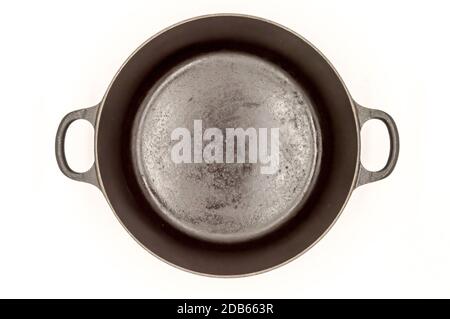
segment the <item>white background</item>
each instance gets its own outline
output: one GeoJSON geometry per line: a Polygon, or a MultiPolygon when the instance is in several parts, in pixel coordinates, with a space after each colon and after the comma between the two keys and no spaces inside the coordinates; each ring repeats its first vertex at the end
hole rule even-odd
{"type": "MultiPolygon", "coordinates": [[[[54,1],[3,2],[0,9],[1,158],[0,247],[0,297],[145,297],[149,298],[240,297],[307,297],[450,297],[450,279],[449,138],[450,18],[446,1],[379,1],[370,3],[361,1],[175,1],[78,1],[73,3],[54,1]],[[356,189],[339,220],[327,235],[308,253],[281,268],[260,275],[235,279],[218,279],[191,274],[171,267],[145,251],[127,233],[116,219],[100,192],[90,185],[71,181],[59,173],[54,156],[54,137],[59,121],[68,112],[98,103],[115,73],[130,53],[149,37],[163,28],[184,19],[199,15],[220,12],[243,13],[260,16],[282,24],[306,37],[329,58],[343,78],[355,100],[365,106],[381,108],[393,116],[398,126],[401,138],[400,159],[394,172],[388,179],[356,189]]],[[[85,123],[76,123],[68,136],[68,156],[74,168],[86,168],[93,157],[93,138],[85,123]]],[[[369,165],[382,165],[387,153],[386,131],[372,129],[364,132],[364,161],[369,165]]]]}

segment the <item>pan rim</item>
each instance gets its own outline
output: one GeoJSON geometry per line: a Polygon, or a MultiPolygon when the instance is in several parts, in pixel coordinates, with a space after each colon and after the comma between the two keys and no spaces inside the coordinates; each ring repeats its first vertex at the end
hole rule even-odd
{"type": "MultiPolygon", "coordinates": [[[[351,184],[348,193],[339,210],[333,220],[323,232],[307,247],[295,255],[273,266],[252,272],[246,272],[235,274],[215,274],[207,272],[202,272],[178,265],[158,255],[141,242],[128,228],[116,212],[106,191],[100,171],[98,147],[99,138],[98,129],[106,98],[109,94],[112,87],[116,80],[130,60],[145,46],[156,38],[170,30],[180,26],[194,21],[219,17],[236,17],[255,20],[269,24],[279,28],[293,35],[301,40],[314,50],[331,69],[336,76],[345,92],[349,102],[353,115],[356,132],[359,132],[358,128],[358,115],[356,105],[349,91],[342,78],[333,65],[320,50],[315,47],[312,43],[296,32],[278,23],[265,18],[246,14],[234,13],[216,13],[210,14],[202,15],[186,19],[165,28],[150,37],[134,50],[122,64],[112,79],[99,105],[95,122],[95,129],[94,148],[96,175],[100,189],[106,199],[108,204],[119,222],[133,239],[148,252],[162,261],[176,268],[193,274],[216,278],[240,278],[264,273],[278,268],[285,265],[298,258],[315,246],[330,230],[335,224],[339,218],[347,204],[356,186],[360,164],[359,160],[357,161],[351,184]]],[[[359,133],[356,133],[356,157],[360,159],[360,150],[361,142],[359,133]]]]}

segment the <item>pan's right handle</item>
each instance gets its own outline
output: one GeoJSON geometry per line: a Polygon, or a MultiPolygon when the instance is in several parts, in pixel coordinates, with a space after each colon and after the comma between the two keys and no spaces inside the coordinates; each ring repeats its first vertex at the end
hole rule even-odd
{"type": "Polygon", "coordinates": [[[356,187],[383,179],[384,178],[391,174],[397,162],[399,154],[399,134],[395,123],[390,115],[380,110],[362,107],[355,102],[358,112],[360,130],[366,121],[376,119],[381,120],[386,126],[388,130],[390,141],[390,150],[388,159],[386,164],[380,171],[368,171],[360,162],[359,171],[356,187]]]}
{"type": "Polygon", "coordinates": [[[82,119],[89,121],[95,129],[98,105],[91,107],[74,111],[66,115],[62,120],[57,131],[55,143],[55,152],[58,165],[62,173],[73,180],[89,183],[99,188],[100,188],[97,176],[96,167],[95,162],[90,169],[85,172],[77,172],[71,169],[67,161],[65,153],[65,139],[68,127],[75,121],[82,119]]]}

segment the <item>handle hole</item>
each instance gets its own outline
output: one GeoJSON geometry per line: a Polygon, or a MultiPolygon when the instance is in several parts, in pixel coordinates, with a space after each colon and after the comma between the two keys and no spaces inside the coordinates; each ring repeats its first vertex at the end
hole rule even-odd
{"type": "Polygon", "coordinates": [[[69,127],[66,134],[65,143],[65,152],[68,165],[76,172],[84,172],[90,169],[94,162],[94,129],[89,121],[81,119],[73,122],[69,127]]]}
{"type": "Polygon", "coordinates": [[[378,171],[384,168],[388,159],[390,148],[390,142],[388,130],[383,122],[377,119],[373,119],[366,122],[363,126],[361,132],[361,163],[367,170],[374,171],[378,171]]]}

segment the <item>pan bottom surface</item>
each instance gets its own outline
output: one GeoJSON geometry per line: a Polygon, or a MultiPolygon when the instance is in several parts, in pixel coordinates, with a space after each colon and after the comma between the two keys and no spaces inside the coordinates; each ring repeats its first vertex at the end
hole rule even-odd
{"type": "Polygon", "coordinates": [[[172,226],[191,236],[212,242],[231,243],[254,239],[276,229],[300,210],[313,186],[320,166],[321,146],[321,135],[312,103],[302,85],[278,65],[253,54],[225,50],[202,54],[182,62],[168,72],[152,86],[142,101],[133,125],[131,149],[133,164],[138,183],[147,199],[156,211],[172,226]]]}

